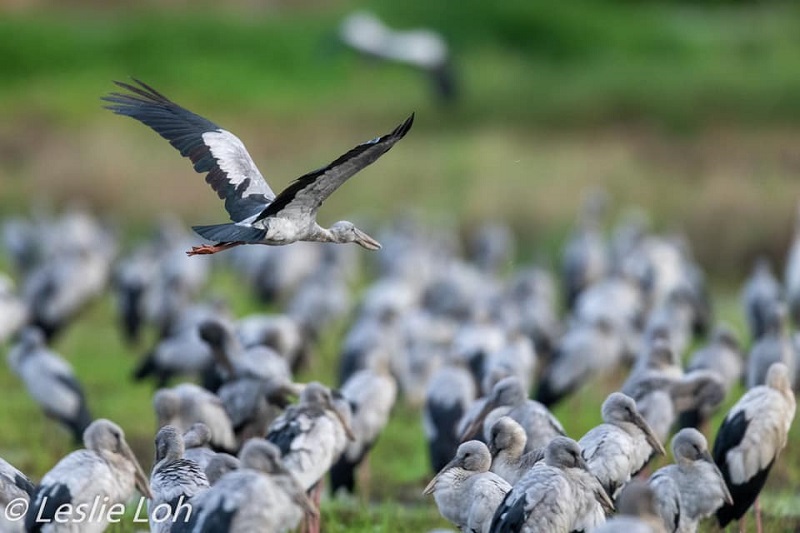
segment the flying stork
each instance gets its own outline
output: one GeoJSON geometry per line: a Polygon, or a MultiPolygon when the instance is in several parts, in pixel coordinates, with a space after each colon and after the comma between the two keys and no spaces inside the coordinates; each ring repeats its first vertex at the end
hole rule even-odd
{"type": "Polygon", "coordinates": [[[283,245],[298,241],[310,241],[344,243],[354,242],[369,250],[378,250],[381,244],[348,221],[339,221],[326,229],[316,223],[316,214],[323,201],[353,175],[376,160],[407,134],[413,123],[413,114],[390,133],[358,145],[328,165],[301,176],[277,195],[269,187],[240,139],[230,132],[178,105],[145,83],[134,79],[136,85],[120,82],[114,83],[129,93],[115,92],[103,97],[108,109],[117,114],[133,118],[150,127],[191,160],[197,173],[206,173],[206,181],[224,202],[232,223],[198,226],[192,228],[196,233],[216,244],[193,247],[187,255],[211,254],[244,244],[283,245]]]}

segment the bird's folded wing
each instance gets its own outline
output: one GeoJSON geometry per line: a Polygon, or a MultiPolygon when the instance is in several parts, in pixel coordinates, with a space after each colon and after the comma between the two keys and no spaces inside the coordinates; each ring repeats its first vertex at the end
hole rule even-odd
{"type": "Polygon", "coordinates": [[[143,82],[134,80],[137,85],[114,82],[129,93],[111,93],[101,99],[109,103],[106,108],[117,114],[131,117],[147,125],[164,138],[184,156],[190,158],[197,173],[207,173],[206,180],[217,193],[220,198],[225,200],[225,207],[233,221],[239,222],[260,213],[275,195],[262,176],[240,139],[208,120],[176,104],[143,82]]]}

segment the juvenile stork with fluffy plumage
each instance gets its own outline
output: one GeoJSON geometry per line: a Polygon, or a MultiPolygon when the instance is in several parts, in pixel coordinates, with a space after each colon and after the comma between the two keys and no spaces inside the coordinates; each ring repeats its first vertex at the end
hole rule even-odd
{"type": "Polygon", "coordinates": [[[105,107],[117,114],[134,118],[153,129],[192,162],[197,173],[207,173],[206,180],[224,202],[232,223],[192,227],[195,232],[217,244],[194,247],[187,254],[211,254],[244,244],[283,245],[298,241],[346,243],[354,242],[369,250],[380,249],[380,243],[347,221],[339,221],[326,230],[316,222],[317,211],[324,201],[349,178],[375,161],[407,134],[413,123],[413,114],[390,133],[358,145],[328,165],[303,175],[276,196],[262,176],[240,139],[212,122],[176,104],[148,85],[135,79],[136,85],[114,82],[129,93],[112,93],[102,98],[110,104],[105,107]]]}
{"type": "Polygon", "coordinates": [[[758,531],[761,532],[760,511],[757,498],[764,485],[777,457],[786,444],[789,430],[795,415],[796,401],[791,386],[789,370],[783,363],[773,363],[767,372],[765,384],[753,387],[732,407],[718,431],[713,449],[714,460],[719,467],[733,499],[733,504],[725,504],[716,513],[720,526],[724,527],[733,520],[740,520],[740,529],[743,529],[742,517],[755,501],[758,531]]]}
{"type": "Polygon", "coordinates": [[[57,533],[99,533],[107,528],[108,513],[93,520],[80,519],[78,505],[87,510],[100,501],[109,508],[115,504],[124,504],[133,496],[135,488],[147,498],[152,498],[147,478],[125,439],[122,429],[111,421],[104,419],[97,419],[84,432],[84,449],[74,451],[62,459],[44,476],[34,492],[25,520],[25,526],[28,532],[57,533]],[[65,515],[64,509],[72,509],[71,513],[65,515]],[[60,515],[60,522],[54,519],[60,515]],[[72,507],[62,507],[66,504],[72,507]]]}

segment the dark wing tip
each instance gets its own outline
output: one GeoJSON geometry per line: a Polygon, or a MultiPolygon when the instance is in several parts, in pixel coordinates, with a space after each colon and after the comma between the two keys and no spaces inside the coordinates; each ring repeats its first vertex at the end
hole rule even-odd
{"type": "Polygon", "coordinates": [[[413,111],[410,116],[401,124],[395,128],[395,129],[390,135],[390,136],[399,140],[406,135],[413,125],[415,114],[413,111]]]}
{"type": "Polygon", "coordinates": [[[107,95],[101,97],[101,100],[113,104],[104,106],[104,108],[119,114],[125,114],[119,112],[126,106],[135,105],[138,103],[150,103],[171,104],[172,102],[162,94],[146,83],[136,78],[132,77],[130,78],[136,85],[116,80],[111,80],[114,84],[128,92],[126,93],[112,92],[107,95]]]}

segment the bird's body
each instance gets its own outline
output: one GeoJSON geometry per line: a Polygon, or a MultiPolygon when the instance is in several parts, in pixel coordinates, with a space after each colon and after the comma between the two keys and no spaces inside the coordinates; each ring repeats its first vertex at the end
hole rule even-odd
{"type": "Polygon", "coordinates": [[[209,428],[211,435],[210,443],[212,447],[224,450],[235,451],[238,447],[230,418],[218,396],[194,384],[188,383],[183,383],[172,388],[158,390],[154,396],[153,403],[159,426],[172,425],[186,432],[194,423],[201,422],[209,428]]]}
{"type": "Polygon", "coordinates": [[[116,82],[129,93],[113,93],[103,98],[109,104],[107,108],[117,114],[132,117],[150,127],[191,160],[197,172],[207,173],[206,180],[224,202],[233,223],[193,227],[195,232],[217,244],[194,247],[188,254],[211,254],[243,244],[283,245],[298,241],[338,242],[354,242],[370,250],[380,249],[380,244],[349,222],[341,221],[326,229],[316,223],[316,214],[323,201],[353,175],[379,158],[408,132],[413,122],[413,115],[390,133],[359,145],[326,166],[301,176],[276,196],[265,181],[243,144],[236,136],[210,121],[183,108],[142,82],[136,81],[137,85],[116,82]]]}
{"type": "Polygon", "coordinates": [[[590,471],[595,474],[610,496],[614,495],[625,483],[645,465],[654,451],[664,454],[663,446],[636,408],[633,399],[621,393],[611,393],[602,406],[603,423],[587,432],[579,441],[583,456],[587,463],[590,471]]]}
{"type": "Polygon", "coordinates": [[[454,459],[437,474],[427,486],[423,494],[433,494],[438,508],[443,517],[456,525],[460,530],[481,533],[488,533],[494,513],[511,487],[504,479],[489,471],[491,457],[485,445],[478,441],[469,441],[460,445],[454,459]]]}
{"type": "Polygon", "coordinates": [[[14,509],[8,509],[9,504],[14,505],[21,501],[28,503],[31,496],[36,488],[27,476],[12,465],[0,458],[0,531],[8,533],[20,533],[24,531],[24,523],[19,520],[13,520],[9,519],[9,513],[14,509]]]}
{"type": "Polygon", "coordinates": [[[492,456],[491,471],[503,478],[513,487],[527,471],[544,458],[544,449],[539,449],[524,453],[527,437],[524,429],[514,420],[504,415],[492,426],[488,442],[488,446],[492,456]]]}
{"type": "Polygon", "coordinates": [[[181,519],[178,514],[191,497],[209,487],[209,483],[205,474],[198,464],[191,460],[184,458],[184,449],[183,438],[176,428],[172,426],[165,426],[159,430],[155,440],[156,450],[156,463],[153,468],[150,479],[150,487],[153,497],[148,503],[148,514],[152,533],[169,533],[172,521],[181,519]],[[170,510],[168,514],[164,510],[154,511],[160,506],[169,506],[170,510]],[[172,520],[161,520],[166,515],[172,520]]]}
{"type": "Polygon", "coordinates": [[[82,386],[78,381],[69,363],[46,347],[43,335],[38,329],[30,328],[23,331],[19,342],[9,351],[8,358],[10,366],[20,376],[33,399],[41,406],[47,416],[54,418],[69,428],[77,443],[81,440],[83,432],[92,420],[87,405],[82,386]]]}
{"type": "Polygon", "coordinates": [[[102,500],[106,505],[123,504],[129,500],[136,488],[147,497],[151,496],[147,479],[125,440],[122,431],[116,424],[104,419],[98,419],[87,428],[84,434],[85,448],[71,453],[58,462],[42,479],[31,499],[31,503],[25,520],[25,526],[29,532],[57,533],[94,533],[104,531],[108,525],[105,515],[92,520],[80,519],[78,506],[82,504],[87,509],[97,502],[102,500]],[[65,504],[70,504],[71,512],[66,516],[58,510],[65,504]],[[61,517],[60,521],[54,521],[57,511],[61,517]]]}
{"type": "MultiPolygon", "coordinates": [[[[623,489],[617,501],[617,509],[619,514],[613,517],[597,528],[592,530],[593,533],[662,533],[673,532],[675,528],[665,528],[657,512],[656,505],[656,497],[652,489],[645,481],[633,480],[623,489]]],[[[666,484],[675,488],[675,483],[669,478],[664,478],[666,484]]]]}
{"type": "Polygon", "coordinates": [[[791,387],[788,367],[780,363],[774,363],[767,372],[766,384],[753,387],[732,407],[718,431],[713,448],[713,457],[723,476],[733,499],[733,504],[724,505],[716,512],[720,526],[724,527],[731,521],[740,519],[757,498],[779,453],[786,445],[789,430],[795,414],[796,402],[791,387]]]}

